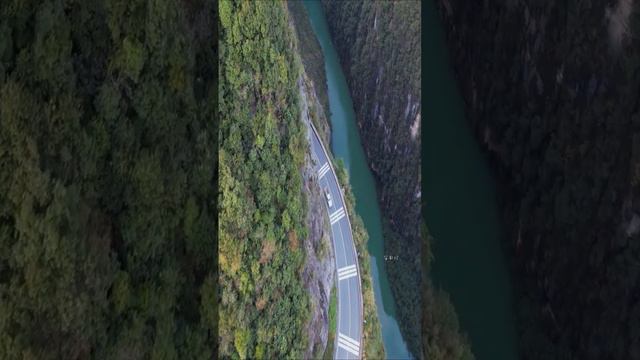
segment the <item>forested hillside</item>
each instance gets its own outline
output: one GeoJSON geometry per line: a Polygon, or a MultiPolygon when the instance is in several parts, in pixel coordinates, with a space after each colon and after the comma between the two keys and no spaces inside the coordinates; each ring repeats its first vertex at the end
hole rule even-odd
{"type": "Polygon", "coordinates": [[[285,358],[302,358],[308,342],[305,328],[310,319],[310,300],[301,280],[305,261],[303,244],[308,232],[304,222],[308,206],[303,191],[302,169],[308,147],[304,125],[300,119],[299,99],[297,83],[300,63],[295,61],[294,36],[290,27],[285,2],[257,1],[220,1],[220,109],[221,114],[219,168],[221,198],[219,217],[219,259],[220,271],[219,344],[221,357],[266,359],[285,358]]]}
{"type": "Polygon", "coordinates": [[[82,2],[49,0],[20,2],[0,1],[0,335],[0,359],[88,359],[187,358],[210,359],[215,346],[215,285],[213,236],[215,200],[213,178],[216,156],[214,101],[214,6],[210,1],[170,2],[100,0],[82,2]]]}
{"type": "Polygon", "coordinates": [[[382,210],[386,254],[399,259],[387,261],[386,266],[397,307],[401,330],[413,354],[421,354],[420,316],[422,304],[420,290],[421,267],[419,254],[421,248],[420,225],[420,96],[420,68],[421,64],[420,3],[416,1],[382,2],[324,0],[323,3],[332,37],[347,78],[365,151],[377,182],[379,198],[382,210]]]}
{"type": "Polygon", "coordinates": [[[458,0],[440,0],[439,6],[447,28],[450,50],[466,105],[466,112],[478,138],[491,158],[500,182],[503,217],[509,231],[505,244],[511,256],[518,294],[520,351],[524,359],[640,359],[640,194],[640,112],[638,96],[640,88],[640,18],[636,3],[624,0],[608,1],[523,1],[519,2],[487,1],[480,3],[458,0]]]}

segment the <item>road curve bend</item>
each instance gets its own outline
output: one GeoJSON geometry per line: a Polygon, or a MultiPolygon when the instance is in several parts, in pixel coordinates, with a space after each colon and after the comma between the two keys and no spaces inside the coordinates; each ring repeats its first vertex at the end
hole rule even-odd
{"type": "Polygon", "coordinates": [[[329,218],[337,277],[337,323],[334,359],[362,359],[363,309],[360,273],[357,255],[344,197],[329,157],[313,125],[309,121],[311,132],[311,149],[315,172],[317,181],[323,193],[329,192],[332,202],[331,207],[325,196],[325,205],[329,218]]]}

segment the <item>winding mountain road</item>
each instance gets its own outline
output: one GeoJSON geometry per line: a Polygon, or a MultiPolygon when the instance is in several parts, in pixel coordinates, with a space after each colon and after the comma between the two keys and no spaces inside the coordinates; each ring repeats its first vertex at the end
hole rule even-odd
{"type": "Polygon", "coordinates": [[[360,359],[362,352],[363,307],[360,275],[358,262],[349,219],[342,192],[339,186],[335,172],[324,147],[313,125],[311,125],[311,150],[315,162],[314,166],[319,184],[323,192],[328,192],[331,197],[331,207],[325,197],[325,202],[330,222],[332,242],[335,256],[337,275],[337,326],[334,359],[360,359]]]}

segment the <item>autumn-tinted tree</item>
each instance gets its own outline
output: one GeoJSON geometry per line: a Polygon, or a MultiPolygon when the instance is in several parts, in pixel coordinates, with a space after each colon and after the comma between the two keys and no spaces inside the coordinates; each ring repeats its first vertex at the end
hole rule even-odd
{"type": "Polygon", "coordinates": [[[258,2],[225,0],[219,3],[220,15],[220,123],[219,184],[220,188],[219,217],[219,255],[220,273],[219,344],[221,357],[266,359],[283,358],[301,358],[308,341],[305,331],[309,318],[309,298],[301,279],[305,253],[299,243],[308,236],[305,222],[307,207],[302,185],[302,168],[308,147],[304,125],[300,118],[297,82],[300,70],[295,54],[293,29],[289,25],[286,3],[268,1],[258,2]]]}

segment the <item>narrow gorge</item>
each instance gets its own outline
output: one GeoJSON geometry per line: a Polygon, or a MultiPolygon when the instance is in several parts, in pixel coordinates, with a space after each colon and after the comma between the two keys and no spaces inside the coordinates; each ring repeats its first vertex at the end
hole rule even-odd
{"type": "Polygon", "coordinates": [[[345,74],[355,113],[355,119],[368,164],[373,174],[382,221],[382,235],[384,239],[383,260],[379,258],[378,267],[384,267],[388,275],[391,293],[395,302],[399,326],[410,352],[416,356],[421,353],[421,312],[422,302],[419,291],[421,284],[421,260],[419,256],[421,248],[420,132],[421,104],[420,80],[421,64],[420,5],[419,1],[386,2],[332,1],[322,1],[332,39],[343,70],[345,74]]]}
{"type": "Polygon", "coordinates": [[[444,23],[448,49],[464,103],[464,111],[498,181],[500,218],[506,229],[503,243],[514,280],[518,343],[522,359],[640,359],[640,226],[640,105],[638,96],[640,89],[640,17],[634,1],[499,1],[471,2],[460,0],[441,0],[436,3],[444,23]]]}

